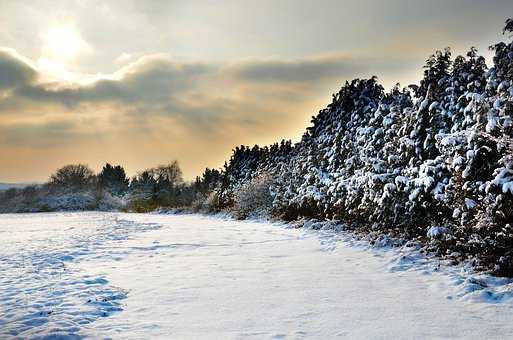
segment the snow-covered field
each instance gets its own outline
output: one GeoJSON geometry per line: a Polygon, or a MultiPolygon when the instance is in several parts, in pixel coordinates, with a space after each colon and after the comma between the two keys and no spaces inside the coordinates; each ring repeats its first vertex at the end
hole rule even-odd
{"type": "Polygon", "coordinates": [[[162,338],[185,339],[257,339],[308,338],[323,339],[340,338],[363,339],[375,338],[400,339],[424,338],[501,339],[513,337],[513,302],[509,281],[462,274],[461,268],[440,268],[436,261],[424,259],[408,249],[373,249],[351,239],[347,233],[292,228],[277,224],[231,220],[193,215],[90,213],[68,213],[0,215],[0,338],[29,338],[56,335],[75,337],[138,339],[162,338]]]}

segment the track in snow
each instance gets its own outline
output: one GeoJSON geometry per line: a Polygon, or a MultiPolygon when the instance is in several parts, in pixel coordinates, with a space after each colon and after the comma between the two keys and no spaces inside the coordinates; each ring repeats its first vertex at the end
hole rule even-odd
{"type": "Polygon", "coordinates": [[[415,261],[394,251],[372,250],[352,246],[348,235],[287,228],[277,224],[235,221],[192,215],[183,216],[146,214],[92,213],[0,215],[0,337],[43,337],[53,335],[85,337],[140,338],[231,338],[235,339],[328,338],[466,338],[504,338],[513,334],[513,302],[506,293],[485,289],[479,281],[463,284],[466,278],[451,270],[438,274],[429,262],[410,265],[415,261]],[[460,294],[463,286],[468,294],[460,294]]]}

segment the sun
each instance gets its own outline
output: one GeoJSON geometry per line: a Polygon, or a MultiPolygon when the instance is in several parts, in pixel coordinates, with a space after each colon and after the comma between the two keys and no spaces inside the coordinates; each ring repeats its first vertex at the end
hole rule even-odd
{"type": "Polygon", "coordinates": [[[58,25],[50,28],[43,36],[44,43],[43,48],[43,54],[52,59],[56,59],[62,62],[74,59],[83,52],[87,51],[89,47],[75,27],[68,25],[58,25]]]}
{"type": "Polygon", "coordinates": [[[49,80],[53,80],[57,79],[71,82],[72,83],[89,83],[93,77],[77,72],[77,68],[80,60],[80,56],[91,52],[92,48],[81,36],[75,25],[67,23],[62,23],[51,26],[41,35],[42,43],[41,54],[37,60],[37,65],[44,79],[49,80]]]}

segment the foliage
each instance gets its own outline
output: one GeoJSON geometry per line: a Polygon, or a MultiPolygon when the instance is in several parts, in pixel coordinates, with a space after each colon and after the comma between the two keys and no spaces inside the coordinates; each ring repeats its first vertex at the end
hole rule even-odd
{"type": "Polygon", "coordinates": [[[49,183],[55,188],[70,189],[82,189],[94,183],[95,177],[94,173],[87,165],[81,164],[72,164],[70,165],[66,165],[59,169],[53,174],[50,177],[49,183]]]}
{"type": "Polygon", "coordinates": [[[130,183],[129,192],[129,205],[136,211],[148,211],[153,210],[159,207],[177,207],[191,202],[184,202],[192,199],[186,198],[189,191],[184,184],[182,173],[177,160],[166,165],[163,165],[143,171],[134,177],[130,183]]]}
{"type": "Polygon", "coordinates": [[[127,192],[130,181],[125,172],[124,168],[119,165],[113,166],[108,163],[107,162],[98,175],[98,184],[100,188],[106,190],[112,194],[120,196],[127,192]]]}
{"type": "Polygon", "coordinates": [[[243,184],[235,193],[234,204],[233,211],[237,217],[243,219],[252,216],[268,216],[272,207],[273,198],[270,191],[270,188],[272,184],[272,178],[267,174],[260,174],[260,175],[243,184]]]}

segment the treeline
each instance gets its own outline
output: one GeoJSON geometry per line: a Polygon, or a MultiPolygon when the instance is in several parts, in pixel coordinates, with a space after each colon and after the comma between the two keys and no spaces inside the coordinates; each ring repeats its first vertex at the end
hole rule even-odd
{"type": "MultiPolygon", "coordinates": [[[[513,276],[513,43],[500,42],[490,47],[494,52],[493,63],[490,68],[474,47],[466,55],[453,57],[449,48],[436,52],[427,59],[420,83],[403,88],[398,85],[386,92],[375,78],[349,81],[334,95],[331,103],[314,117],[300,141],[294,145],[284,141],[269,148],[253,147],[238,147],[225,167],[215,201],[220,209],[231,209],[242,218],[256,212],[263,212],[288,220],[307,218],[339,221],[359,230],[375,234],[390,234],[423,243],[426,250],[459,262],[465,260],[472,262],[477,269],[490,271],[498,275],[513,276]]],[[[513,19],[506,22],[504,33],[513,34],[513,19]]]]}
{"type": "Polygon", "coordinates": [[[128,177],[123,167],[119,165],[114,166],[107,163],[97,175],[85,164],[73,164],[64,166],[51,175],[48,181],[41,185],[31,185],[21,189],[12,188],[0,193],[0,212],[25,212],[75,210],[126,210],[140,212],[146,212],[161,208],[168,208],[191,207],[195,201],[203,202],[207,194],[213,190],[215,183],[219,183],[220,171],[213,169],[206,169],[204,174],[191,183],[186,183],[183,179],[182,172],[177,161],[145,170],[130,178],[128,177]]]}

